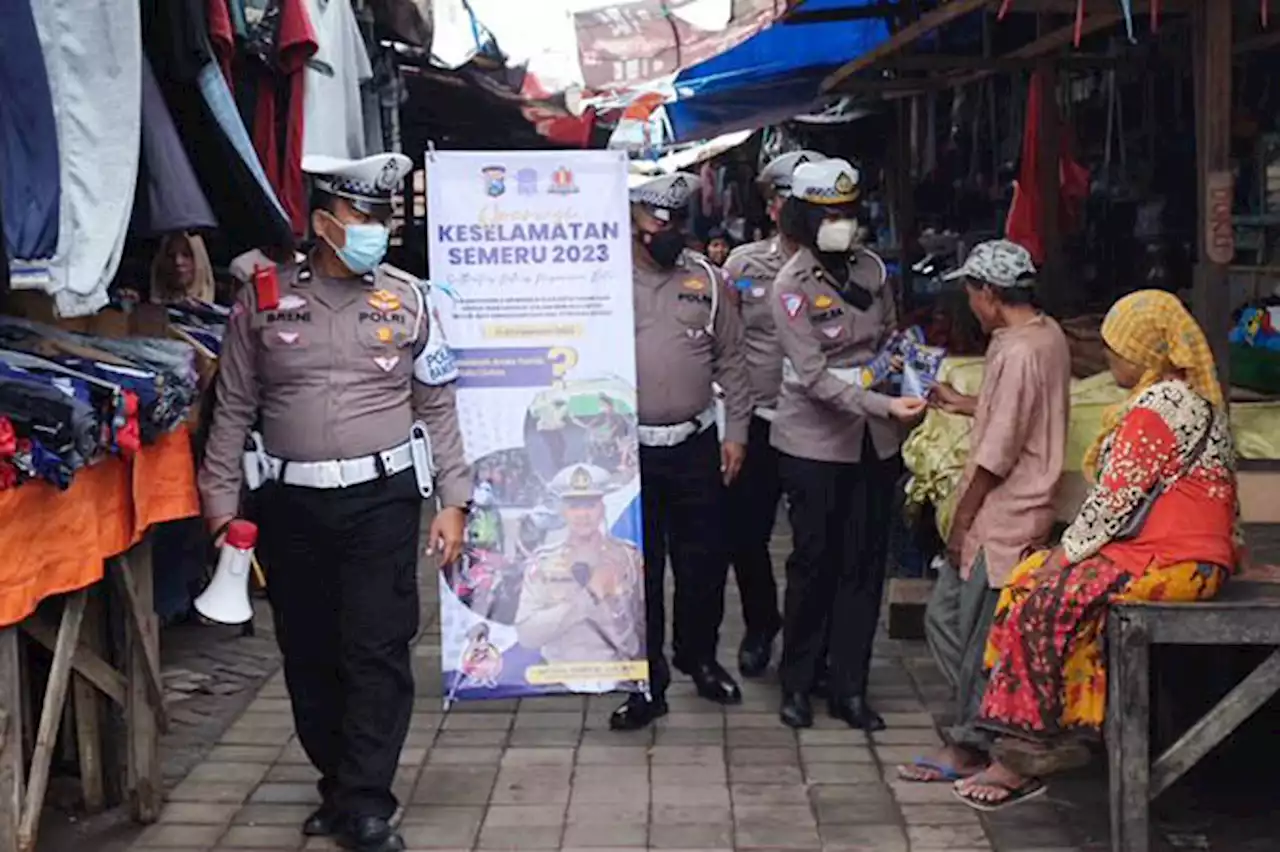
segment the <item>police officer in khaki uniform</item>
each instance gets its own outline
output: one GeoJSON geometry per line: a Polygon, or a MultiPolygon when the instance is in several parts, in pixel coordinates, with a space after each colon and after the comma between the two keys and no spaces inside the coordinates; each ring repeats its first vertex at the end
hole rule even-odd
{"type": "MultiPolygon", "coordinates": [[[[778,348],[772,310],[774,279],[797,247],[780,233],[773,237],[734,249],[724,267],[743,327],[744,356],[753,397],[753,415],[750,426],[747,455],[739,477],[730,488],[730,513],[736,533],[730,537],[730,554],[741,598],[746,631],[738,652],[739,671],[746,677],[762,676],[770,662],[774,638],[782,627],[769,546],[781,492],[776,453],[768,440],[781,378],[781,354],[778,348]]],[[[768,214],[776,225],[783,201],[790,193],[792,171],[801,164],[826,159],[816,151],[799,150],[772,159],[761,172],[757,182],[768,204],[768,214]]]]}
{"type": "Polygon", "coordinates": [[[771,434],[788,503],[795,547],[788,561],[780,674],[784,696],[780,718],[793,728],[813,725],[809,695],[825,657],[830,666],[829,713],[853,727],[876,731],[885,723],[866,703],[867,675],[883,589],[890,507],[903,424],[913,423],[925,411],[925,400],[890,397],[876,389],[864,370],[892,332],[896,314],[883,263],[876,255],[855,245],[858,172],[845,160],[830,159],[797,167],[792,176],[792,195],[783,204],[779,228],[798,248],[774,281],[772,308],[782,355],[782,384],[771,434]]]}
{"type": "Polygon", "coordinates": [[[634,248],[633,291],[636,329],[638,407],[648,650],[652,698],[634,694],[610,719],[614,729],[639,729],[667,712],[665,692],[671,678],[664,653],[664,574],[669,554],[675,579],[673,661],[677,668],[691,676],[700,695],[718,703],[740,703],[739,686],[716,660],[728,567],[724,530],[725,486],[735,480],[744,458],[750,414],[750,393],[740,349],[741,330],[736,311],[728,304],[722,275],[704,258],[687,250],[679,221],[699,186],[697,178],[683,173],[650,179],[631,189],[634,248]],[[717,432],[713,381],[723,389],[726,416],[723,442],[717,432]]]}
{"type": "Polygon", "coordinates": [[[432,487],[440,507],[431,525],[428,547],[446,564],[459,557],[471,484],[457,420],[452,359],[432,315],[426,283],[382,263],[393,194],[412,165],[408,158],[394,153],[355,161],[308,157],[302,167],[316,179],[311,222],[316,238],[309,255],[297,263],[258,269],[235,303],[221,354],[217,404],[199,480],[205,515],[216,532],[236,514],[245,477],[261,479],[259,552],[268,571],[269,592],[299,739],[319,773],[323,805],[302,827],[307,835],[331,835],[360,852],[394,852],[404,845],[389,824],[398,804],[390,789],[410,721],[414,694],[410,646],[419,626],[417,567],[421,509],[432,487]],[[260,423],[262,453],[243,455],[254,422],[260,423]]]}
{"type": "Polygon", "coordinates": [[[640,584],[644,564],[639,548],[606,533],[604,497],[609,483],[609,473],[593,465],[577,464],[563,470],[549,483],[549,490],[560,499],[567,532],[563,542],[537,550],[525,573],[516,626],[521,645],[540,651],[547,663],[622,662],[637,659],[642,652],[643,598],[640,584]]]}

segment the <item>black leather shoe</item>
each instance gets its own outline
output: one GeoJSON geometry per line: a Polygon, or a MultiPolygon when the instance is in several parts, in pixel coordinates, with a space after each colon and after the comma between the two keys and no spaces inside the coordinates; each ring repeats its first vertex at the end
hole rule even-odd
{"type": "Polygon", "coordinates": [[[774,636],[761,634],[748,634],[744,638],[739,648],[738,655],[738,666],[741,674],[745,677],[758,677],[764,674],[768,667],[772,656],[774,636]]]}
{"type": "Polygon", "coordinates": [[[340,845],[355,852],[404,852],[406,847],[402,837],[391,828],[388,820],[374,817],[363,817],[352,820],[344,829],[338,838],[340,845]]]}
{"type": "Polygon", "coordinates": [[[869,705],[862,695],[838,699],[833,698],[828,700],[828,709],[831,717],[842,720],[852,728],[864,730],[870,732],[882,730],[886,727],[884,720],[869,705]]]}
{"type": "Polygon", "coordinates": [[[668,713],[668,706],[664,697],[657,697],[651,700],[641,694],[637,693],[628,697],[627,701],[613,712],[610,718],[610,729],[617,731],[640,730],[668,713]]]}
{"type": "Polygon", "coordinates": [[[329,837],[338,833],[341,819],[336,810],[327,805],[323,805],[308,817],[302,825],[302,832],[305,837],[329,837]]]}
{"type": "Polygon", "coordinates": [[[680,668],[683,672],[691,677],[700,696],[716,703],[724,705],[734,705],[742,703],[742,696],[739,686],[729,673],[717,662],[713,660],[708,662],[692,665],[687,668],[680,668]]]}
{"type": "Polygon", "coordinates": [[[792,728],[810,728],[814,723],[813,712],[809,696],[802,692],[790,692],[784,694],[779,717],[784,724],[792,728]]]}

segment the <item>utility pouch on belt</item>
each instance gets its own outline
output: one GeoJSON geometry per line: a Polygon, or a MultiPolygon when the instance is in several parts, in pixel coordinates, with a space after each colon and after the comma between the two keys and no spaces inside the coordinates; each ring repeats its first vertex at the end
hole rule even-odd
{"type": "Polygon", "coordinates": [[[251,431],[246,440],[246,447],[242,460],[245,487],[251,492],[258,490],[268,477],[266,472],[267,458],[261,434],[256,431],[251,431]]]}
{"type": "Polygon", "coordinates": [[[420,495],[425,499],[431,497],[434,492],[434,472],[432,468],[432,459],[430,439],[426,426],[419,421],[412,423],[410,431],[410,448],[414,472],[420,495]]]}

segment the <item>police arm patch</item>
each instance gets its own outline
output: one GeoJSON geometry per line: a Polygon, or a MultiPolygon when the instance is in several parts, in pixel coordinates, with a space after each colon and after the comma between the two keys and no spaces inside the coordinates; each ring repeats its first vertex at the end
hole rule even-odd
{"type": "Polygon", "coordinates": [[[792,293],[780,293],[781,303],[788,318],[794,320],[803,310],[805,306],[806,300],[802,294],[792,293]]]}

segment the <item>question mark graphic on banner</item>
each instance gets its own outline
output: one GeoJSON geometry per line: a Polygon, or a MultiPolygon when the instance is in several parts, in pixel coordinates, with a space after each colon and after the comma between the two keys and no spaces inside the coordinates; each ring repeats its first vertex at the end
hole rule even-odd
{"type": "Polygon", "coordinates": [[[559,380],[563,380],[564,376],[578,363],[578,356],[576,350],[568,347],[553,347],[548,350],[547,358],[552,367],[553,376],[559,380]]]}

